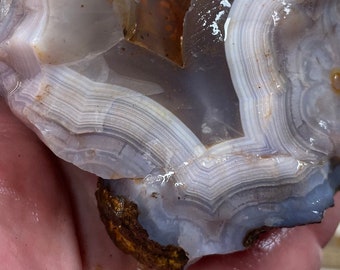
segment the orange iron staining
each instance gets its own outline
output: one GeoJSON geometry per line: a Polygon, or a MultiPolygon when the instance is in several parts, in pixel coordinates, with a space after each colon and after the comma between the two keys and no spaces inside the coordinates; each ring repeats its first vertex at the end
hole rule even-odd
{"type": "Polygon", "coordinates": [[[114,242],[122,251],[135,257],[146,269],[169,270],[182,270],[189,260],[186,253],[182,248],[171,245],[163,246],[149,238],[147,231],[142,227],[138,220],[138,216],[139,214],[137,205],[123,196],[115,196],[111,194],[111,191],[103,179],[98,179],[98,189],[96,193],[97,203],[101,218],[109,235],[114,242]]]}
{"type": "Polygon", "coordinates": [[[174,62],[179,66],[183,66],[182,47],[182,41],[184,18],[187,11],[190,5],[190,0],[142,0],[130,10],[130,19],[124,30],[124,34],[126,39],[135,44],[144,47],[157,54],[174,62]]]}

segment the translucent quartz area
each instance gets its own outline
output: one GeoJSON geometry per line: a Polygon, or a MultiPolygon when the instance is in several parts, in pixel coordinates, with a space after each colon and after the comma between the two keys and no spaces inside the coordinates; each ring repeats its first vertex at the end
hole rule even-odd
{"type": "MultiPolygon", "coordinates": [[[[127,36],[130,42],[123,40],[103,55],[111,70],[127,78],[132,77],[136,79],[149,81],[159,85],[162,89],[161,93],[145,93],[151,98],[175,114],[204,144],[209,146],[229,139],[244,136],[240,119],[238,99],[232,84],[225,56],[224,43],[224,24],[230,7],[212,2],[193,1],[192,5],[181,22],[176,24],[184,24],[181,40],[172,41],[159,35],[167,30],[159,28],[166,19],[166,14],[159,15],[159,23],[155,22],[157,29],[152,25],[145,23],[145,18],[137,12],[135,20],[130,19],[130,24],[134,25],[136,29],[128,30],[127,36]],[[170,43],[175,49],[171,56],[161,50],[162,43],[165,47],[170,43]],[[171,61],[180,57],[184,60],[171,61]]],[[[168,1],[146,1],[146,7],[142,10],[146,15],[155,13],[154,4],[168,1]]]]}

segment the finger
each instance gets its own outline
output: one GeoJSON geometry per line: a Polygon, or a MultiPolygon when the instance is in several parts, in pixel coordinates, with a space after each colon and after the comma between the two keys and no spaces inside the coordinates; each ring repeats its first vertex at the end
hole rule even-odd
{"type": "Polygon", "coordinates": [[[71,213],[69,209],[69,198],[67,190],[63,185],[62,175],[55,168],[55,160],[51,154],[40,142],[35,135],[19,122],[9,111],[4,102],[0,100],[0,209],[1,213],[0,226],[0,252],[2,269],[81,269],[81,261],[78,250],[78,245],[71,213]]]}
{"type": "Polygon", "coordinates": [[[62,162],[62,166],[68,178],[73,200],[74,217],[77,225],[77,232],[83,260],[83,269],[112,269],[137,270],[137,263],[132,257],[127,255],[122,252],[113,244],[105,230],[105,225],[101,222],[96,202],[95,195],[97,180],[97,176],[82,171],[74,166],[65,162],[62,162]]]}
{"type": "Polygon", "coordinates": [[[301,270],[319,270],[321,259],[321,248],[327,243],[334,233],[337,225],[340,221],[340,192],[335,197],[335,207],[331,208],[326,211],[324,219],[322,223],[296,227],[289,229],[277,229],[267,233],[261,237],[254,246],[247,250],[233,254],[217,256],[212,256],[204,258],[190,268],[190,270],[212,269],[217,270],[227,270],[231,269],[235,270],[239,269],[244,270],[250,269],[269,270],[273,269],[284,270],[298,269],[301,270]]]}

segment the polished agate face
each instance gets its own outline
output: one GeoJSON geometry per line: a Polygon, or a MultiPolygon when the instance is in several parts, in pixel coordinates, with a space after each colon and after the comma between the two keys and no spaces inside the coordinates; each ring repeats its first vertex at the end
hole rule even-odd
{"type": "Polygon", "coordinates": [[[162,0],[135,1],[79,0],[8,0],[0,2],[0,51],[1,91],[14,113],[28,125],[57,156],[100,177],[97,194],[100,216],[114,242],[123,250],[134,255],[146,266],[158,269],[181,269],[204,255],[232,253],[251,245],[253,237],[261,228],[288,227],[321,221],[324,210],[333,205],[333,196],[340,184],[339,154],[340,148],[340,2],[336,0],[258,0],[254,1],[162,0]]]}

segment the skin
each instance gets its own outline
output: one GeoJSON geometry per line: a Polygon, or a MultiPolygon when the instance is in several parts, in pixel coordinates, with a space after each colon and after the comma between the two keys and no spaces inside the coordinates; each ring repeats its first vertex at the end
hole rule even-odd
{"type": "MultiPolygon", "coordinates": [[[[58,159],[42,144],[36,136],[11,114],[4,101],[0,101],[0,210],[1,214],[0,225],[0,253],[1,269],[73,269],[91,269],[95,270],[106,269],[113,269],[136,270],[138,266],[134,259],[120,252],[109,239],[99,218],[94,197],[94,193],[96,186],[96,177],[58,159]]],[[[320,224],[316,224],[287,229],[276,229],[261,236],[253,247],[245,251],[229,255],[206,257],[190,267],[189,270],[210,269],[214,270],[225,269],[245,269],[274,269],[285,270],[292,269],[307,270],[320,269],[320,261],[321,249],[331,237],[340,219],[340,193],[335,196],[336,206],[326,211],[324,221],[320,224]]]]}

